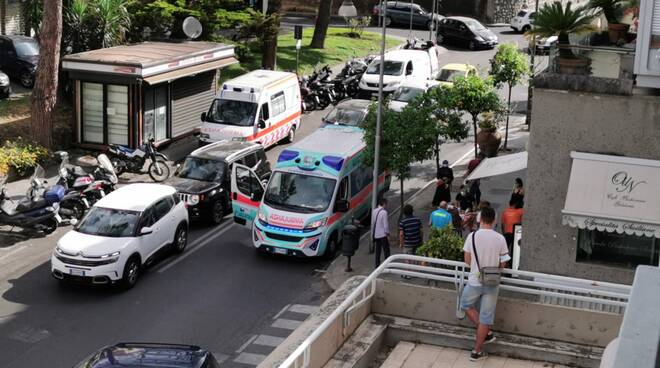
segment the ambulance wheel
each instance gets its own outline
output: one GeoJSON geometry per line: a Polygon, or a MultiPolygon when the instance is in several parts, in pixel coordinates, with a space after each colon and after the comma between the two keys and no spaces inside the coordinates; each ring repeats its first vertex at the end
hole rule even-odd
{"type": "Polygon", "coordinates": [[[326,248],[323,254],[323,258],[328,260],[332,260],[337,250],[337,243],[336,236],[332,235],[334,236],[331,236],[327,243],[326,248]]]}
{"type": "Polygon", "coordinates": [[[292,126],[286,138],[285,139],[285,143],[293,143],[295,139],[296,130],[296,126],[292,126]]]}

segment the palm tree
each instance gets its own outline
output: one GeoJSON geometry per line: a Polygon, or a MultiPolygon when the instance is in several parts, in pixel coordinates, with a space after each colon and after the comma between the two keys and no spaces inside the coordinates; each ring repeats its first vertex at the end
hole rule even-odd
{"type": "MultiPolygon", "coordinates": [[[[526,35],[534,35],[542,37],[557,36],[559,45],[565,45],[569,44],[569,34],[581,34],[599,31],[598,28],[592,24],[599,14],[587,6],[572,7],[572,2],[568,2],[565,7],[558,0],[551,4],[546,4],[537,12],[532,29],[526,35]]],[[[560,57],[567,58],[574,58],[575,56],[569,48],[560,48],[559,53],[560,57]]]]}
{"type": "Polygon", "coordinates": [[[115,46],[123,43],[126,34],[130,27],[130,15],[127,10],[128,0],[94,0],[93,5],[96,9],[96,15],[98,23],[98,38],[101,48],[105,48],[115,46]]]}
{"type": "Polygon", "coordinates": [[[69,6],[67,7],[63,16],[63,52],[69,52],[76,53],[89,50],[90,36],[91,27],[89,23],[92,19],[94,9],[89,4],[87,0],[72,0],[69,6]],[[65,49],[70,48],[70,50],[65,49]]]}

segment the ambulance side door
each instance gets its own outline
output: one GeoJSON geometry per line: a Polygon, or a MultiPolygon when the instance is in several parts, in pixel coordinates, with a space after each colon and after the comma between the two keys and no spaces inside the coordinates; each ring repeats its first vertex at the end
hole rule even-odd
{"type": "Polygon", "coordinates": [[[253,222],[257,216],[260,204],[264,194],[264,185],[254,171],[250,168],[244,165],[238,163],[234,163],[231,176],[231,192],[233,216],[235,222],[249,228],[251,228],[253,222]]]}

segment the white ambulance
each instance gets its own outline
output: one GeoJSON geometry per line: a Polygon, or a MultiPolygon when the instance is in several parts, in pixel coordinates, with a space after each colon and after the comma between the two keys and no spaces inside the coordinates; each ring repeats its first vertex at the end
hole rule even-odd
{"type": "Polygon", "coordinates": [[[301,106],[299,84],[295,73],[265,70],[255,70],[224,83],[220,92],[213,102],[208,112],[202,113],[199,139],[201,145],[222,140],[243,140],[259,143],[266,147],[272,146],[282,140],[293,141],[295,134],[301,123],[301,106]]]}

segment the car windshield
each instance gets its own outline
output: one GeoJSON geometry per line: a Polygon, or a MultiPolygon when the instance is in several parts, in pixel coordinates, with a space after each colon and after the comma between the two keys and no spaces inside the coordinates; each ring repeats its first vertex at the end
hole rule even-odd
{"type": "Polygon", "coordinates": [[[409,87],[400,87],[393,93],[392,100],[396,101],[405,102],[410,102],[418,96],[425,92],[425,90],[420,88],[409,87]]]}
{"type": "Polygon", "coordinates": [[[23,41],[19,42],[15,42],[14,44],[16,51],[17,55],[21,57],[38,56],[39,54],[39,44],[35,41],[23,41]]]}
{"type": "Polygon", "coordinates": [[[354,126],[359,126],[364,119],[368,111],[360,110],[355,110],[341,107],[337,107],[331,111],[325,119],[325,123],[341,125],[354,126]]]}
{"type": "Polygon", "coordinates": [[[243,126],[253,126],[255,123],[255,118],[258,104],[250,102],[233,100],[219,99],[214,100],[209,112],[207,119],[209,122],[216,123],[243,126]]]}
{"type": "Polygon", "coordinates": [[[181,166],[175,176],[182,178],[196,180],[211,182],[216,181],[221,181],[226,171],[227,166],[226,162],[199,158],[195,157],[188,157],[181,166]]]}
{"type": "Polygon", "coordinates": [[[296,212],[309,213],[321,212],[326,210],[331,202],[335,186],[336,180],[308,175],[285,172],[277,172],[274,173],[269,182],[266,191],[264,199],[264,203],[270,206],[278,209],[296,212]]]}
{"type": "Polygon", "coordinates": [[[134,236],[134,231],[140,215],[139,211],[122,210],[99,207],[92,207],[88,213],[77,226],[75,230],[81,233],[107,237],[129,237],[134,236]]]}
{"type": "Polygon", "coordinates": [[[469,20],[471,21],[467,21],[466,24],[470,30],[475,31],[479,31],[486,30],[486,29],[482,24],[475,20],[469,20]]]}
{"type": "MultiPolygon", "coordinates": [[[[402,74],[403,68],[403,63],[396,61],[390,61],[386,60],[384,64],[384,75],[397,76],[402,74]]],[[[366,74],[380,74],[380,60],[375,60],[377,61],[372,62],[367,69],[366,74]]]]}
{"type": "Polygon", "coordinates": [[[442,69],[438,78],[439,81],[452,82],[454,82],[458,77],[462,77],[465,76],[465,72],[460,70],[446,69],[442,69]]]}

